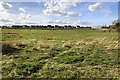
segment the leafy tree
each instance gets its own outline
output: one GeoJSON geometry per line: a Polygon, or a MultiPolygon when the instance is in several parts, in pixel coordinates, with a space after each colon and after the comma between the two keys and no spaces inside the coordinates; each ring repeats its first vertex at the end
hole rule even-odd
{"type": "Polygon", "coordinates": [[[113,21],[111,26],[112,28],[118,30],[116,31],[120,31],[120,20],[117,20],[113,21]]]}

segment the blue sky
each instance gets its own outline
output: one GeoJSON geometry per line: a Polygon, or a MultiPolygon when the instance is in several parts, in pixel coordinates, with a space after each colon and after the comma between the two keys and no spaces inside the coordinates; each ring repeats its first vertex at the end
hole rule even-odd
{"type": "Polygon", "coordinates": [[[90,26],[107,25],[113,23],[111,22],[118,19],[118,3],[116,2],[55,2],[47,1],[45,2],[0,2],[0,25],[4,25],[21,24],[25,24],[30,25],[35,24],[46,25],[50,24],[53,25],[59,24],[60,25],[80,25],[87,26],[92,25],[90,26]]]}

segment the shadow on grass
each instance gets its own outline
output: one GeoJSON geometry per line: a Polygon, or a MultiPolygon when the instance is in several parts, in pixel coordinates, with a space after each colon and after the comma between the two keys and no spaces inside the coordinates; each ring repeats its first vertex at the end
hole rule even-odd
{"type": "Polygon", "coordinates": [[[11,44],[7,43],[3,43],[2,46],[2,54],[5,55],[11,55],[15,53],[18,53],[21,49],[16,48],[11,44]]]}

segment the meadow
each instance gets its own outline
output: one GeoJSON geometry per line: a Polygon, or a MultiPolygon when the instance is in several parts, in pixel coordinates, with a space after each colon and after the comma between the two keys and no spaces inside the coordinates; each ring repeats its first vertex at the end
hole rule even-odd
{"type": "Polygon", "coordinates": [[[120,78],[119,73],[119,68],[120,66],[118,65],[120,62],[118,58],[118,33],[114,31],[110,32],[97,29],[90,29],[60,30],[50,30],[30,29],[2,29],[2,42],[1,40],[2,46],[2,77],[5,78],[48,78],[46,79],[53,78],[72,78],[70,79],[77,78],[120,78]]]}

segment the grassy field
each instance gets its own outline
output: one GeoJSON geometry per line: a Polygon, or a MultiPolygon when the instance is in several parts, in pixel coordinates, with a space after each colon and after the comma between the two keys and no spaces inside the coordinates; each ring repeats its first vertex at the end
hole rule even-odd
{"type": "Polygon", "coordinates": [[[120,67],[118,64],[119,63],[118,54],[118,33],[116,32],[105,32],[101,30],[94,29],[90,29],[68,30],[47,30],[27,29],[2,29],[2,72],[3,78],[11,78],[9,77],[16,78],[120,78],[118,71],[118,67],[120,67]]]}

